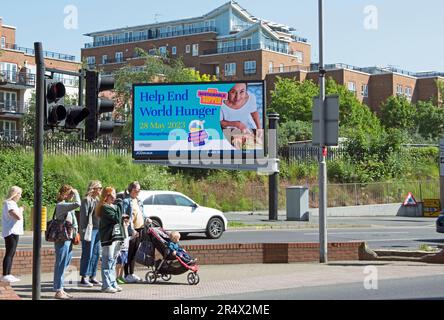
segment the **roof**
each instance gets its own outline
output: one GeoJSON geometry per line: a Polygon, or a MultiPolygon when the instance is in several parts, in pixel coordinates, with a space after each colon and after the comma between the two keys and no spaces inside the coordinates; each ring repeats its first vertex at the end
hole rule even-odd
{"type": "Polygon", "coordinates": [[[169,25],[188,23],[203,20],[211,17],[230,8],[230,7],[249,21],[254,24],[258,23],[276,38],[276,39],[286,41],[292,41],[290,37],[286,39],[282,39],[283,36],[282,31],[290,35],[290,31],[294,31],[296,29],[285,25],[272,22],[258,18],[251,14],[244,8],[239,5],[236,1],[230,0],[230,1],[203,15],[198,17],[173,20],[157,23],[147,24],[129,27],[124,27],[120,28],[88,33],[83,35],[92,37],[112,33],[116,33],[130,30],[134,30],[154,28],[171,24],[169,25]]]}

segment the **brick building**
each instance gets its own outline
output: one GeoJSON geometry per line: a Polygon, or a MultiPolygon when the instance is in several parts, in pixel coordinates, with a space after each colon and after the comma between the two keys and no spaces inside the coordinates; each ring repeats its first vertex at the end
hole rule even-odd
{"type": "MultiPolygon", "coordinates": [[[[22,136],[22,125],[21,120],[29,107],[29,101],[35,88],[36,67],[34,53],[34,49],[22,47],[16,44],[16,27],[3,24],[3,20],[0,17],[0,139],[13,139],[22,136]]],[[[74,56],[45,51],[44,55],[46,67],[69,71],[73,71],[77,72],[81,66],[79,62],[76,62],[74,56]]],[[[78,79],[75,77],[59,74],[54,75],[64,83],[68,94],[77,94],[78,83],[78,79]]]]}
{"type": "MultiPolygon", "coordinates": [[[[439,81],[444,81],[444,73],[436,72],[425,72],[415,73],[390,67],[370,67],[364,68],[343,64],[330,64],[325,66],[327,72],[326,77],[331,77],[339,84],[345,86],[356,95],[359,101],[364,103],[370,107],[373,111],[378,112],[381,106],[389,97],[397,95],[404,96],[413,103],[432,100],[435,104],[441,99],[437,83],[439,81]]],[[[298,66],[286,66],[280,70],[275,70],[266,76],[267,88],[267,93],[274,90],[276,77],[289,78],[293,78],[297,81],[311,80],[318,84],[318,65],[312,64],[310,68],[301,68],[298,66]]],[[[270,99],[269,93],[267,98],[270,99]]]]}
{"type": "Polygon", "coordinates": [[[181,57],[185,65],[206,74],[216,75],[221,80],[256,79],[264,79],[267,73],[276,68],[282,68],[286,65],[295,65],[307,68],[310,66],[311,47],[306,40],[297,36],[294,29],[284,25],[262,20],[252,15],[234,1],[230,1],[208,13],[198,17],[89,33],[85,35],[92,37],[93,42],[87,43],[81,52],[82,60],[86,59],[87,63],[91,68],[98,67],[106,71],[110,72],[127,64],[137,67],[143,65],[144,60],[137,56],[134,48],[140,48],[152,54],[167,55],[171,57],[181,57]]]}

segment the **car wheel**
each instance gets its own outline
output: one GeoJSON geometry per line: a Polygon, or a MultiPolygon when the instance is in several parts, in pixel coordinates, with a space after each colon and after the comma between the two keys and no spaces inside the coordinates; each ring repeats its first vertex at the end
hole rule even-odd
{"type": "Polygon", "coordinates": [[[206,231],[206,236],[211,239],[215,239],[219,238],[222,234],[224,229],[224,224],[222,220],[220,218],[214,217],[209,220],[206,231]]]}

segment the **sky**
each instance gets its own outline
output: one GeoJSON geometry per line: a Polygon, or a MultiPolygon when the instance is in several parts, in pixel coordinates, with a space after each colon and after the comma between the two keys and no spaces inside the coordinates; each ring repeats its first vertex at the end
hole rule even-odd
{"type": "MultiPolygon", "coordinates": [[[[361,67],[370,66],[391,66],[415,72],[424,71],[444,71],[444,61],[442,53],[444,49],[443,33],[444,27],[444,0],[389,0],[324,0],[325,32],[324,63],[344,63],[361,67]]],[[[82,35],[91,32],[152,23],[200,16],[227,2],[229,0],[173,0],[163,1],[141,0],[109,1],[99,0],[50,0],[40,1],[18,0],[1,0],[0,13],[4,24],[17,27],[16,42],[20,46],[33,48],[33,42],[42,42],[44,50],[74,55],[80,61],[80,48],[93,39],[82,35]],[[72,17],[77,10],[77,21],[68,18],[72,17]]],[[[262,19],[280,23],[295,27],[301,37],[307,38],[312,47],[312,62],[318,62],[318,0],[238,0],[239,4],[255,16],[262,19]]]]}

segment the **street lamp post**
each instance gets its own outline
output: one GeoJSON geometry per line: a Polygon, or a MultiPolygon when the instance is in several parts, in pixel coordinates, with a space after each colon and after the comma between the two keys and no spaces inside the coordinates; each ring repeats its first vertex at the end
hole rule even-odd
{"type": "Polygon", "coordinates": [[[319,199],[319,232],[320,254],[320,263],[324,263],[328,262],[327,255],[327,223],[326,219],[327,213],[327,179],[326,157],[325,134],[324,136],[325,124],[325,73],[323,55],[323,0],[318,0],[319,20],[319,76],[320,98],[319,127],[319,188],[320,192],[319,199]]]}

